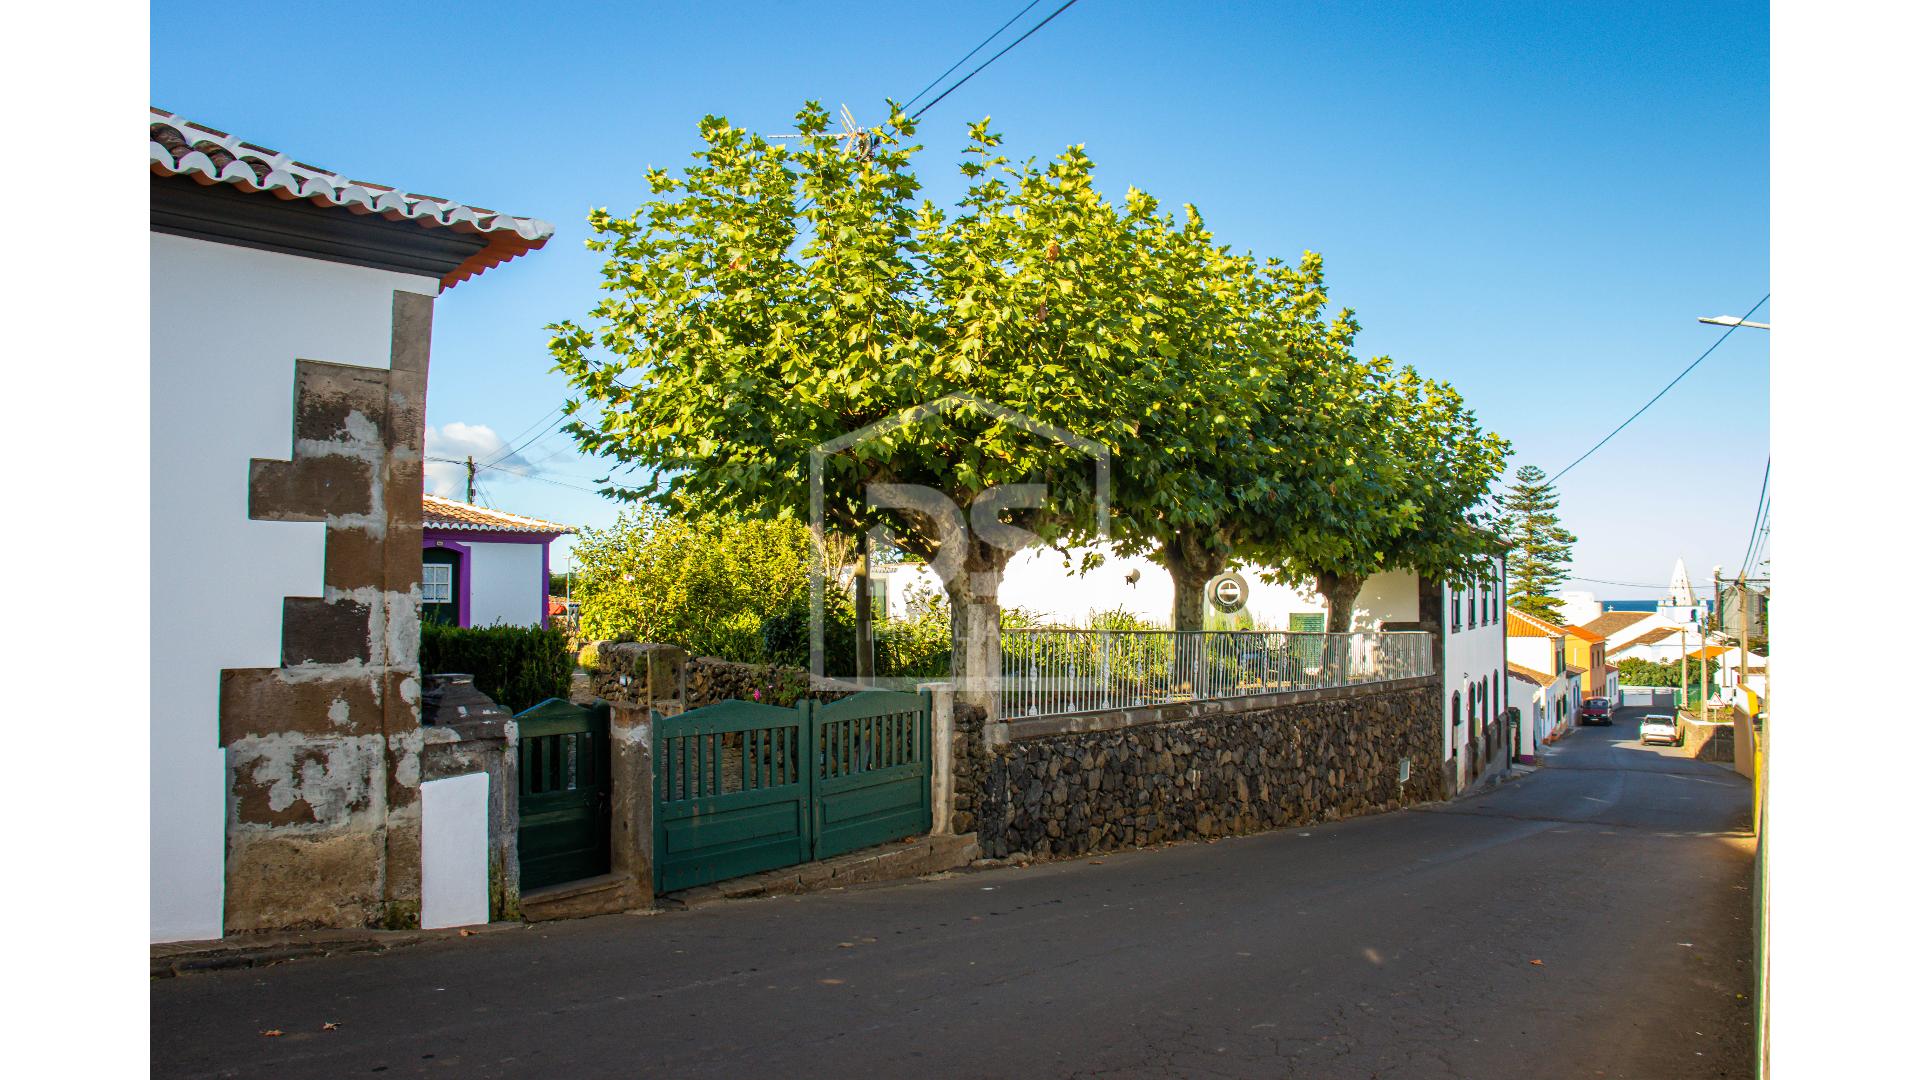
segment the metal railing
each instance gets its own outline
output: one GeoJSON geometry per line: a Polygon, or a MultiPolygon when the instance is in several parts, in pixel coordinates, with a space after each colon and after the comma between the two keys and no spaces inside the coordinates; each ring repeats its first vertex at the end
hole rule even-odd
{"type": "Polygon", "coordinates": [[[1001,631],[1002,678],[999,690],[1002,718],[1046,716],[1362,684],[1432,674],[1431,636],[1424,632],[1354,632],[1348,633],[1129,631],[1025,629],[1001,631]]]}

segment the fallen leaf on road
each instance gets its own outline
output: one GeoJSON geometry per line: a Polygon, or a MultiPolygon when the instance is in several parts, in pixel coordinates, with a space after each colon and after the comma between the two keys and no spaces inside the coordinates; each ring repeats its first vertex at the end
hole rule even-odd
{"type": "Polygon", "coordinates": [[[322,1028],[323,1031],[337,1031],[340,1026],[338,1022],[324,1022],[322,1028]]]}
{"type": "Polygon", "coordinates": [[[817,981],[820,985],[829,986],[834,986],[843,985],[844,980],[836,978],[824,978],[817,981]]]}
{"type": "Polygon", "coordinates": [[[1528,962],[1535,966],[1544,966],[1544,962],[1539,959],[1533,959],[1528,962]]]}
{"type": "Polygon", "coordinates": [[[1089,865],[1103,865],[1105,861],[1096,859],[1097,860],[1090,860],[1089,865]]]}
{"type": "Polygon", "coordinates": [[[285,1033],[280,1029],[268,1029],[260,1032],[260,1035],[266,1037],[280,1037],[285,1033]]]}
{"type": "Polygon", "coordinates": [[[474,936],[476,932],[470,929],[461,929],[459,932],[459,936],[464,937],[469,937],[474,936]]]}

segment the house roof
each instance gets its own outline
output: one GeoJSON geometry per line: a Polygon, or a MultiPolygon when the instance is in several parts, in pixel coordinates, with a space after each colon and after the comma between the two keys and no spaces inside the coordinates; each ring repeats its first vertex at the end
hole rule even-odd
{"type": "Polygon", "coordinates": [[[572,527],[540,519],[517,515],[425,494],[423,498],[423,527],[432,529],[530,534],[570,534],[577,531],[572,527]]]}
{"type": "Polygon", "coordinates": [[[1566,671],[1571,674],[1584,674],[1588,672],[1589,668],[1569,662],[1566,666],[1566,671]]]}
{"type": "Polygon", "coordinates": [[[1555,677],[1510,662],[1506,665],[1508,675],[1543,687],[1551,685],[1555,677]]]}
{"type": "Polygon", "coordinates": [[[1565,629],[1547,621],[1509,607],[1506,613],[1506,635],[1510,637],[1563,637],[1566,633],[1565,629]]]}
{"type": "Polygon", "coordinates": [[[387,185],[358,180],[309,164],[157,108],[150,108],[150,171],[157,176],[184,176],[204,186],[227,185],[240,192],[307,202],[359,215],[376,215],[391,221],[411,221],[425,229],[444,229],[484,237],[485,245],[440,279],[446,288],[541,246],[553,235],[553,225],[537,219],[516,217],[436,196],[409,193],[387,185]]]}
{"type": "Polygon", "coordinates": [[[1706,659],[1713,659],[1736,650],[1721,646],[1707,646],[1704,650],[1696,649],[1685,653],[1686,658],[1696,660],[1700,659],[1703,651],[1706,659]]]}
{"type": "Polygon", "coordinates": [[[1620,652],[1641,645],[1650,645],[1678,632],[1677,627],[1663,626],[1631,640],[1618,647],[1615,651],[1620,652]]]}
{"type": "Polygon", "coordinates": [[[1608,638],[1626,628],[1654,616],[1651,612],[1612,611],[1604,613],[1597,618],[1582,625],[1581,629],[1598,635],[1602,638],[1608,638]]]}
{"type": "Polygon", "coordinates": [[[1598,643],[1605,641],[1605,635],[1595,633],[1582,627],[1568,626],[1563,629],[1569,635],[1590,643],[1598,643]]]}

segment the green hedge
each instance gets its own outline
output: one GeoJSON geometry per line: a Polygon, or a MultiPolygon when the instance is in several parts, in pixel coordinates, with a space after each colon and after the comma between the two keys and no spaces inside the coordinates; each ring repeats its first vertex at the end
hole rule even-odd
{"type": "Polygon", "coordinates": [[[453,673],[472,674],[476,687],[515,714],[550,697],[566,697],[574,664],[565,633],[558,629],[506,626],[466,628],[422,625],[420,660],[424,675],[453,673]]]}

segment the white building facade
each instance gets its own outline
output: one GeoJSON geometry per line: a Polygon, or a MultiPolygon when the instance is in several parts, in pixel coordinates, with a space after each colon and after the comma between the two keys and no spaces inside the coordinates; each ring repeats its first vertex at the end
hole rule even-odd
{"type": "Polygon", "coordinates": [[[512,626],[547,626],[549,616],[550,546],[554,539],[575,532],[568,526],[428,495],[423,496],[422,546],[423,550],[422,608],[424,620],[461,627],[512,626]]]}
{"type": "Polygon", "coordinates": [[[150,935],[153,941],[220,938],[228,931],[323,925],[368,925],[419,910],[418,859],[419,781],[417,497],[433,300],[445,288],[545,243],[551,226],[351,181],[159,110],[150,111],[151,464],[150,935]]]}

